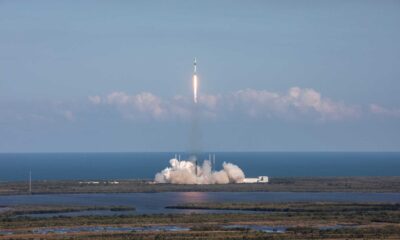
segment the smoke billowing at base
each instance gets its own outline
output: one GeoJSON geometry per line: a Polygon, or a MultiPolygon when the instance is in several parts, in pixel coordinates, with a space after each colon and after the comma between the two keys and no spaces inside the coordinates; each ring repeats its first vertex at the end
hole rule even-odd
{"type": "Polygon", "coordinates": [[[195,162],[186,160],[179,161],[178,159],[174,158],[170,160],[170,166],[155,175],[155,182],[160,183],[187,184],[218,184],[239,183],[243,183],[245,176],[242,170],[236,165],[229,163],[224,162],[222,165],[222,169],[218,171],[213,171],[209,160],[205,160],[201,166],[196,166],[195,162]]]}

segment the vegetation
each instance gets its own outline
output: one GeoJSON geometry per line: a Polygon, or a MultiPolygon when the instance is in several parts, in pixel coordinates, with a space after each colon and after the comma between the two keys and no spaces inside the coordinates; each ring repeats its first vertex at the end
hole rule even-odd
{"type": "Polygon", "coordinates": [[[174,206],[169,206],[166,208],[183,209],[205,209],[228,210],[260,211],[277,212],[349,212],[394,211],[400,211],[400,204],[396,203],[356,203],[334,202],[314,202],[311,204],[307,202],[299,202],[277,203],[245,203],[230,202],[220,203],[221,202],[215,203],[206,202],[204,203],[190,203],[174,206]]]}
{"type": "MultiPolygon", "coordinates": [[[[31,218],[8,213],[0,213],[0,229],[7,229],[15,234],[2,236],[0,231],[0,239],[31,238],[51,239],[55,238],[72,239],[400,239],[400,204],[323,202],[315,203],[300,203],[197,203],[179,206],[191,208],[255,210],[256,212],[205,214],[167,214],[145,215],[95,216],[60,217],[44,218],[31,218]],[[61,234],[50,234],[44,235],[34,234],[34,229],[47,228],[59,228],[85,226],[156,226],[159,225],[173,225],[190,228],[190,231],[165,232],[164,231],[140,232],[80,232],[61,234]],[[286,233],[271,233],[240,228],[228,229],[223,226],[237,225],[286,226],[286,233]]],[[[23,210],[28,212],[36,206],[25,206],[23,210]]],[[[46,210],[44,205],[42,209],[46,210]]]]}
{"type": "Polygon", "coordinates": [[[73,212],[90,211],[98,210],[121,211],[132,211],[136,209],[134,207],[124,206],[84,206],[62,205],[16,205],[14,206],[7,206],[6,210],[0,213],[0,216],[4,217],[5,216],[15,216],[31,214],[38,214],[59,213],[73,212]]]}
{"type": "MultiPolygon", "coordinates": [[[[32,184],[32,194],[74,193],[119,193],[142,192],[174,192],[197,191],[222,192],[256,192],[269,191],[280,192],[284,191],[299,192],[400,192],[400,177],[300,177],[270,178],[270,183],[262,184],[263,183],[245,184],[197,185],[153,184],[150,180],[119,180],[117,185],[107,181],[99,181],[95,184],[88,182],[72,181],[34,181],[32,184]]],[[[0,182],[0,195],[28,194],[28,186],[27,182],[0,182]]]]}
{"type": "MultiPolygon", "coordinates": [[[[227,239],[234,240],[241,240],[245,239],[254,240],[268,239],[275,240],[293,239],[297,240],[322,239],[385,239],[399,239],[400,227],[387,226],[387,227],[351,229],[331,230],[323,231],[307,229],[292,229],[286,233],[280,234],[267,233],[251,231],[201,231],[179,232],[170,232],[134,233],[106,233],[76,234],[67,236],[63,236],[63,239],[128,239],[151,240],[156,240],[160,239],[167,240],[173,240],[177,239],[182,240],[196,239],[207,240],[223,240],[227,239]]],[[[56,236],[24,235],[24,238],[29,238],[54,239],[56,236]]]]}

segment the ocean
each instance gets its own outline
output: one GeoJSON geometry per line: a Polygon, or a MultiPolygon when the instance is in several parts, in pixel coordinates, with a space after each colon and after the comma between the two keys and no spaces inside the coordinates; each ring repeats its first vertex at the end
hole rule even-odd
{"type": "MultiPolygon", "coordinates": [[[[153,179],[155,174],[169,165],[169,160],[174,156],[175,152],[147,153],[140,153],[135,152],[131,153],[0,153],[0,181],[16,181],[27,180],[31,170],[33,180],[61,180],[92,179],[153,179]]],[[[263,175],[274,177],[299,176],[400,176],[400,152],[216,152],[216,168],[220,169],[223,161],[235,163],[242,169],[247,177],[253,177],[263,175]]],[[[208,158],[208,153],[201,155],[200,159],[208,158]]],[[[188,155],[184,153],[177,153],[182,155],[182,160],[188,155]]]]}

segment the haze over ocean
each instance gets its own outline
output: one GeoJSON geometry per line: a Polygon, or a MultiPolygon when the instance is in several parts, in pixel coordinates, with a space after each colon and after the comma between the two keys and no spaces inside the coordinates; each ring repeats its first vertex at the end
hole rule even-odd
{"type": "MultiPolygon", "coordinates": [[[[27,180],[29,170],[32,170],[33,180],[68,179],[135,179],[140,178],[153,179],[156,172],[161,170],[168,165],[168,160],[173,157],[175,153],[164,153],[60,153],[44,154],[40,153],[28,154],[0,154],[0,160],[2,164],[0,170],[0,181],[27,180]]],[[[216,154],[216,161],[217,169],[220,169],[223,161],[231,162],[240,166],[248,177],[252,177],[261,175],[276,176],[398,176],[400,167],[400,153],[396,152],[295,152],[254,152],[250,153],[238,152],[231,153],[223,152],[216,154]]]]}

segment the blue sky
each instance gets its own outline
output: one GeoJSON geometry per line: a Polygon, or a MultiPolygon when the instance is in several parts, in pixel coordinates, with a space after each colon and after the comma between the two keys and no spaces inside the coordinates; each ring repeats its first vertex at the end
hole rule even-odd
{"type": "Polygon", "coordinates": [[[400,151],[400,81],[400,58],[399,1],[183,1],[0,1],[0,152],[137,151],[187,151],[191,126],[191,78],[193,57],[197,56],[200,84],[200,107],[199,113],[201,148],[208,151],[400,151]]]}

